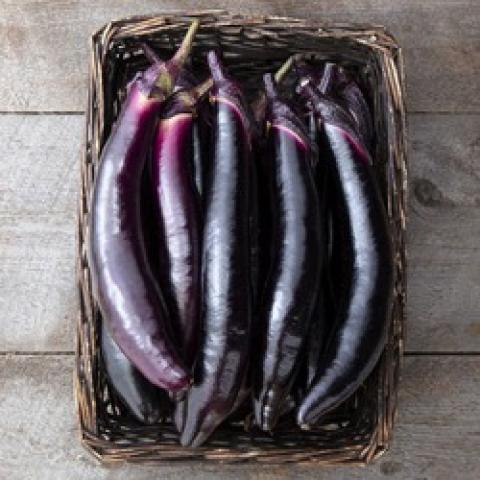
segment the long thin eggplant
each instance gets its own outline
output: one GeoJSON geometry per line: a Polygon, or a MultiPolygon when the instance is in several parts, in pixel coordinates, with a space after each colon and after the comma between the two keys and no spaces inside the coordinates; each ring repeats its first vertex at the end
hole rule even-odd
{"type": "Polygon", "coordinates": [[[115,341],[124,353],[152,384],[173,391],[185,390],[190,383],[190,378],[174,346],[163,299],[147,258],[141,215],[141,181],[148,150],[153,134],[156,119],[163,107],[165,98],[172,92],[175,80],[191,48],[193,37],[198,27],[198,22],[193,22],[179,50],[169,62],[154,65],[135,78],[131,84],[119,117],[103,150],[95,181],[90,217],[89,240],[89,254],[94,293],[102,314],[115,341]]]}
{"type": "Polygon", "coordinates": [[[155,386],[147,380],[122,352],[108,331],[105,325],[101,326],[101,354],[108,381],[113,390],[120,399],[123,404],[137,420],[145,424],[153,424],[159,421],[166,412],[166,409],[168,400],[165,392],[155,386]]]}
{"type": "MultiPolygon", "coordinates": [[[[198,140],[196,128],[197,103],[212,85],[212,81],[208,80],[195,88],[177,91],[168,102],[157,125],[152,154],[151,171],[156,200],[157,238],[158,277],[182,358],[190,369],[197,354],[200,320],[200,270],[201,238],[201,216],[200,199],[193,174],[194,158],[201,146],[193,143],[198,140]]],[[[175,405],[174,421],[179,431],[183,428],[184,416],[184,402],[181,398],[175,405]]]]}
{"type": "Polygon", "coordinates": [[[347,399],[363,382],[377,363],[385,344],[389,314],[391,309],[394,271],[391,242],[387,217],[369,154],[355,128],[355,123],[349,113],[320,93],[313,87],[312,82],[305,79],[302,83],[302,90],[322,120],[334,161],[329,179],[333,195],[332,199],[334,240],[340,254],[334,257],[335,278],[341,280],[334,283],[336,302],[336,322],[335,332],[322,357],[313,383],[297,412],[297,422],[303,428],[308,428],[323,415],[347,399]]]}
{"type": "Polygon", "coordinates": [[[264,329],[259,358],[257,375],[254,387],[254,406],[256,422],[263,430],[271,430],[275,425],[281,412],[283,404],[293,384],[301,362],[301,351],[312,314],[318,292],[322,263],[321,252],[320,211],[311,165],[312,151],[307,132],[294,110],[278,96],[272,77],[268,75],[264,77],[267,96],[270,127],[267,150],[270,154],[271,180],[269,187],[270,197],[269,207],[272,215],[272,247],[273,256],[261,309],[260,323],[264,329]]]}
{"type": "Polygon", "coordinates": [[[213,134],[213,156],[205,192],[204,226],[202,248],[202,310],[203,328],[200,353],[195,365],[194,382],[187,396],[187,415],[180,443],[185,446],[197,447],[204,443],[222,421],[230,414],[243,382],[248,366],[250,347],[251,297],[249,264],[250,260],[249,235],[249,196],[250,164],[252,160],[251,135],[247,106],[239,87],[226,75],[216,52],[210,52],[207,57],[214,84],[212,99],[214,105],[213,134]]]}
{"type": "Polygon", "coordinates": [[[332,285],[331,273],[332,267],[332,252],[333,246],[330,177],[329,171],[332,161],[330,150],[326,144],[325,132],[316,117],[316,139],[315,143],[318,151],[318,161],[315,167],[315,181],[317,188],[322,221],[322,240],[324,264],[322,270],[321,286],[312,323],[312,329],[309,336],[307,379],[307,387],[312,383],[318,367],[319,360],[327,343],[334,325],[335,311],[335,300],[332,285]]]}
{"type": "MultiPolygon", "coordinates": [[[[322,354],[334,325],[335,312],[334,299],[331,282],[331,261],[332,247],[331,216],[328,171],[332,163],[331,152],[323,129],[318,114],[314,112],[309,101],[307,105],[307,122],[310,140],[314,146],[315,161],[313,163],[314,177],[317,188],[321,220],[321,228],[323,255],[322,253],[323,263],[321,283],[307,339],[306,352],[302,369],[296,382],[296,397],[302,399],[315,377],[322,354]]],[[[319,84],[319,89],[323,94],[334,91],[336,79],[336,66],[331,63],[326,63],[321,70],[315,69],[309,69],[304,66],[296,67],[297,74],[305,74],[306,70],[312,70],[317,76],[314,81],[319,84]]]]}
{"type": "MultiPolygon", "coordinates": [[[[251,262],[252,276],[252,289],[254,293],[254,310],[257,312],[265,285],[269,267],[271,263],[272,246],[271,241],[271,216],[269,210],[260,206],[268,204],[268,192],[264,187],[271,173],[271,167],[266,155],[265,134],[266,119],[268,100],[264,89],[261,89],[251,106],[256,125],[263,132],[254,136],[254,159],[252,171],[252,193],[251,234],[252,258],[251,262]]],[[[294,64],[295,57],[291,56],[281,66],[274,75],[274,80],[277,85],[282,83],[294,64]]],[[[258,325],[253,325],[254,330],[251,334],[255,337],[260,333],[255,330],[258,325]]]]}
{"type": "Polygon", "coordinates": [[[210,80],[196,88],[188,91],[180,91],[173,95],[166,106],[157,125],[152,154],[152,178],[156,196],[157,218],[158,223],[157,248],[159,252],[159,282],[180,348],[180,353],[187,366],[192,367],[197,351],[200,304],[200,244],[201,226],[199,198],[191,171],[192,158],[194,153],[193,138],[197,101],[212,86],[210,80]]]}

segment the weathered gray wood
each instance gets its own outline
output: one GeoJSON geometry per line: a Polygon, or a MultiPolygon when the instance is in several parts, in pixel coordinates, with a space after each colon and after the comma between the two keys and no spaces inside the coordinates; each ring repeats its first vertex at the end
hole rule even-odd
{"type": "Polygon", "coordinates": [[[134,2],[101,0],[71,1],[48,0],[41,2],[0,0],[0,35],[2,42],[0,57],[0,110],[84,110],[87,63],[87,38],[92,31],[112,19],[135,14],[148,14],[172,9],[193,10],[216,7],[247,14],[261,14],[286,15],[335,21],[353,21],[385,24],[398,38],[405,51],[408,76],[408,103],[410,111],[465,111],[480,112],[480,83],[477,78],[480,67],[480,3],[475,0],[432,0],[421,2],[414,0],[390,0],[356,1],[317,0],[309,2],[293,2],[289,0],[274,0],[266,2],[247,0],[194,1],[190,0],[172,1],[144,0],[134,2]]]}
{"type": "Polygon", "coordinates": [[[299,480],[316,479],[331,480],[345,479],[354,480],[390,478],[394,480],[415,479],[441,480],[458,477],[459,471],[463,480],[477,480],[480,471],[479,394],[480,357],[450,358],[406,358],[400,398],[400,413],[392,450],[367,469],[355,468],[322,469],[303,466],[277,467],[239,465],[231,466],[188,464],[161,466],[128,466],[107,469],[99,467],[79,445],[72,395],[71,373],[73,368],[73,358],[49,356],[35,357],[0,357],[0,458],[0,477],[11,480],[36,479],[64,480],[68,478],[79,480],[122,478],[139,480],[157,478],[171,479],[278,480],[295,478],[299,480]]]}
{"type": "Polygon", "coordinates": [[[407,349],[422,351],[480,351],[480,241],[480,117],[468,115],[410,115],[410,218],[408,234],[409,266],[407,349]]]}
{"type": "MultiPolygon", "coordinates": [[[[22,116],[0,116],[0,144],[5,147],[0,168],[0,316],[3,322],[0,331],[0,351],[31,350],[71,350],[73,345],[74,323],[77,308],[74,279],[75,232],[75,212],[78,178],[77,172],[83,126],[83,116],[22,116]]],[[[407,349],[415,351],[480,351],[480,272],[478,268],[480,257],[479,239],[480,235],[480,172],[479,149],[480,115],[410,115],[410,158],[411,212],[409,226],[409,289],[407,349]]]]}
{"type": "Polygon", "coordinates": [[[79,179],[78,167],[83,121],[82,116],[0,116],[0,144],[3,150],[0,167],[0,317],[3,323],[0,332],[0,350],[71,350],[74,344],[73,327],[77,305],[74,273],[76,204],[79,179]]]}

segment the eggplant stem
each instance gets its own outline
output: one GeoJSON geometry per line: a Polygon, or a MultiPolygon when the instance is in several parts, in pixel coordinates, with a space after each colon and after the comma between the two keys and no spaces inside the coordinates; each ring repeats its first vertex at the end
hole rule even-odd
{"type": "Polygon", "coordinates": [[[150,63],[155,64],[163,63],[163,61],[157,54],[149,45],[144,42],[141,45],[142,48],[145,56],[150,63]]]}
{"type": "Polygon", "coordinates": [[[199,27],[200,23],[198,20],[194,20],[190,26],[180,46],[172,58],[167,63],[163,63],[162,68],[155,83],[158,88],[167,95],[170,95],[174,88],[176,79],[179,73],[182,69],[191,51],[194,37],[199,27]]]}
{"type": "MultiPolygon", "coordinates": [[[[251,105],[251,109],[252,109],[255,120],[260,123],[265,114],[266,109],[267,97],[264,91],[261,89],[257,97],[251,105]]],[[[280,84],[295,63],[298,53],[289,57],[286,61],[277,71],[274,75],[274,80],[275,84],[280,84]]]]}
{"type": "Polygon", "coordinates": [[[180,46],[175,54],[171,60],[171,62],[175,64],[178,69],[182,68],[190,54],[193,45],[193,41],[199,27],[200,23],[198,19],[193,21],[188,30],[180,46]]]}
{"type": "Polygon", "coordinates": [[[322,99],[324,99],[326,95],[317,88],[314,87],[312,80],[308,77],[302,77],[299,82],[300,89],[306,93],[307,97],[314,102],[318,102],[322,99]]]}
{"type": "Polygon", "coordinates": [[[324,70],[322,76],[318,89],[322,94],[327,95],[331,92],[333,85],[333,81],[335,77],[337,68],[336,64],[331,62],[327,62],[324,66],[324,70]]]}
{"type": "Polygon", "coordinates": [[[291,55],[286,61],[277,71],[274,76],[274,80],[276,84],[278,84],[283,81],[284,78],[288,73],[291,69],[294,63],[295,59],[295,55],[291,55]]]}
{"type": "Polygon", "coordinates": [[[215,82],[220,82],[224,81],[226,76],[223,64],[221,62],[219,53],[214,50],[208,51],[207,59],[208,65],[211,72],[212,77],[215,82]]]}
{"type": "Polygon", "coordinates": [[[212,78],[210,77],[195,87],[192,91],[194,94],[196,98],[200,98],[207,94],[211,88],[212,88],[214,83],[212,78]]]}
{"type": "Polygon", "coordinates": [[[267,98],[272,99],[276,97],[277,97],[278,93],[277,94],[276,84],[272,75],[272,74],[268,73],[263,76],[264,85],[267,98]]]}

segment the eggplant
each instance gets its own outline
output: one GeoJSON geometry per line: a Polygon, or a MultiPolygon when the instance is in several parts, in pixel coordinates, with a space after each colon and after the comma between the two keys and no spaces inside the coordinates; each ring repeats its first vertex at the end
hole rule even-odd
{"type": "Polygon", "coordinates": [[[136,419],[142,423],[150,425],[158,422],[166,412],[166,408],[168,400],[166,394],[147,380],[123,353],[115,342],[105,325],[101,326],[101,355],[104,367],[107,374],[108,382],[110,386],[123,404],[133,416],[136,419]]]}
{"type": "MultiPolygon", "coordinates": [[[[268,181],[271,171],[271,166],[266,155],[265,134],[267,102],[267,96],[264,89],[260,89],[251,107],[257,128],[263,131],[254,135],[254,162],[252,174],[252,196],[251,194],[253,208],[251,216],[252,224],[252,259],[251,263],[252,269],[252,285],[254,296],[255,313],[258,309],[265,285],[269,267],[271,263],[271,216],[269,210],[260,206],[268,204],[268,193],[264,187],[268,181]]],[[[278,86],[282,83],[294,64],[295,57],[291,55],[274,74],[274,81],[278,86]]],[[[255,330],[253,336],[258,335],[255,330]]]]}
{"type": "Polygon", "coordinates": [[[164,101],[172,92],[176,78],[189,53],[199,22],[193,22],[180,48],[169,62],[153,65],[141,74],[137,75],[130,85],[125,102],[107,143],[103,149],[95,181],[89,222],[89,262],[91,269],[93,291],[103,317],[116,343],[127,357],[151,383],[172,392],[185,390],[190,384],[190,377],[174,345],[163,298],[148,261],[142,224],[141,203],[141,182],[149,147],[153,134],[156,120],[164,105],[164,101]]]}
{"type": "Polygon", "coordinates": [[[199,198],[191,171],[192,158],[194,153],[194,124],[197,100],[211,88],[212,82],[209,80],[196,88],[189,90],[181,90],[174,94],[168,102],[157,125],[153,145],[151,172],[156,199],[158,236],[159,280],[161,289],[179,346],[183,360],[188,367],[192,366],[197,350],[200,304],[200,247],[201,223],[199,198]]]}
{"type": "Polygon", "coordinates": [[[322,70],[322,75],[317,77],[315,81],[319,92],[332,98],[337,100],[345,110],[349,112],[355,123],[355,127],[365,147],[369,149],[371,145],[374,131],[372,118],[369,105],[358,83],[340,66],[331,62],[327,62],[322,70]]]}
{"type": "Polygon", "coordinates": [[[251,304],[249,226],[249,195],[250,165],[252,161],[252,146],[250,116],[241,90],[226,74],[217,54],[213,51],[208,53],[208,63],[214,83],[211,99],[214,108],[213,123],[213,155],[204,194],[205,198],[202,252],[202,333],[200,352],[195,365],[194,382],[187,396],[186,420],[180,440],[183,446],[198,447],[206,441],[216,428],[231,412],[247,372],[250,349],[251,304]]]}
{"type": "Polygon", "coordinates": [[[268,100],[267,119],[270,125],[267,142],[267,150],[271,172],[269,184],[264,186],[269,192],[269,204],[262,208],[270,208],[272,224],[271,250],[273,254],[261,307],[259,322],[263,329],[259,351],[254,389],[254,412],[257,425],[264,430],[272,430],[282,412],[282,406],[292,387],[302,359],[302,349],[317,297],[322,266],[321,223],[317,192],[312,171],[312,150],[307,131],[296,112],[279,96],[271,75],[265,75],[264,80],[268,100]]]}
{"type": "MultiPolygon", "coordinates": [[[[200,317],[200,270],[201,216],[200,199],[192,169],[194,165],[194,157],[201,147],[197,145],[196,114],[197,103],[212,85],[212,81],[208,80],[195,88],[188,90],[178,90],[167,103],[156,128],[151,159],[151,176],[155,193],[157,237],[158,278],[182,358],[188,368],[192,368],[197,352],[200,317]]],[[[174,416],[174,422],[180,432],[183,427],[184,402],[177,399],[174,416]]]]}
{"type": "Polygon", "coordinates": [[[355,81],[351,80],[340,92],[340,96],[344,104],[355,119],[360,136],[362,137],[366,148],[370,149],[373,140],[374,130],[372,118],[368,104],[359,86],[355,81]]]}
{"type": "Polygon", "coordinates": [[[319,420],[324,414],[337,406],[353,394],[372,371],[384,348],[392,302],[394,269],[390,232],[387,216],[369,153],[356,129],[355,120],[341,106],[316,90],[310,80],[304,79],[301,83],[302,93],[311,103],[316,113],[320,116],[333,160],[330,170],[329,182],[331,189],[334,249],[337,253],[332,259],[336,305],[336,315],[334,333],[321,357],[314,380],[297,412],[297,423],[303,428],[308,428],[319,420]]]}
{"type": "MultiPolygon", "coordinates": [[[[198,194],[201,196],[203,187],[204,165],[207,155],[206,142],[207,134],[205,118],[207,112],[200,97],[194,100],[197,104],[195,109],[195,113],[192,130],[193,153],[188,160],[191,162],[191,174],[194,179],[198,194]]],[[[200,83],[194,74],[188,68],[184,68],[180,71],[174,87],[174,93],[183,90],[190,90],[200,83]]],[[[142,48],[147,59],[153,64],[159,64],[163,61],[149,45],[142,42],[142,48]]]]}
{"type": "Polygon", "coordinates": [[[300,61],[296,59],[295,65],[297,72],[303,77],[308,77],[322,94],[326,95],[335,100],[346,110],[350,113],[355,123],[355,128],[360,136],[365,147],[370,149],[373,140],[374,130],[372,116],[368,102],[357,81],[343,67],[331,62],[326,62],[322,67],[316,67],[300,61]]]}
{"type": "MultiPolygon", "coordinates": [[[[317,188],[321,221],[321,239],[323,264],[320,288],[311,322],[306,348],[306,353],[303,366],[297,382],[296,397],[302,399],[315,376],[321,356],[331,334],[335,316],[335,309],[331,278],[332,235],[331,228],[331,213],[329,193],[329,167],[332,163],[331,152],[321,124],[321,120],[313,110],[310,103],[307,103],[307,122],[310,140],[313,146],[314,158],[313,166],[315,183],[317,188]]],[[[314,79],[322,93],[332,92],[336,78],[336,72],[335,65],[327,62],[321,70],[313,70],[319,77],[314,79]]],[[[297,74],[305,73],[306,67],[296,68],[297,74]]]]}

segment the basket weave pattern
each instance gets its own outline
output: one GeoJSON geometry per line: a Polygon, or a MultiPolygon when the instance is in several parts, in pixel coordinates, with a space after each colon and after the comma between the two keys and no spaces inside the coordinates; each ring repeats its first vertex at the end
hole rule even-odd
{"type": "Polygon", "coordinates": [[[405,119],[403,91],[403,69],[401,53],[394,39],[381,27],[354,25],[325,25],[297,19],[273,17],[245,18],[216,10],[189,15],[177,14],[130,18],[110,23],[93,35],[89,83],[85,149],[81,165],[81,186],[78,219],[77,269],[80,306],[77,329],[75,391],[82,442],[96,456],[105,462],[138,461],[210,460],[227,462],[252,461],[271,463],[296,462],[337,463],[367,463],[384,452],[389,446],[395,415],[406,301],[405,249],[406,193],[405,119]],[[205,69],[204,53],[213,47],[221,47],[229,72],[242,80],[248,95],[252,96],[264,72],[276,70],[292,53],[304,53],[319,61],[333,60],[353,70],[368,93],[374,112],[376,138],[374,155],[376,168],[388,210],[394,247],[396,267],[395,296],[387,343],[379,364],[356,394],[344,404],[325,417],[319,425],[308,432],[300,431],[290,417],[283,421],[274,437],[245,427],[243,419],[233,419],[221,427],[204,447],[194,450],[182,448],[178,443],[178,435],[169,420],[154,426],[143,426],[128,418],[107,384],[100,357],[98,335],[101,316],[92,296],[87,250],[89,203],[100,154],[124,99],[127,84],[137,70],[148,65],[139,45],[146,40],[163,58],[168,58],[179,44],[192,17],[201,17],[201,27],[194,42],[193,65],[195,69],[205,69]]]}

